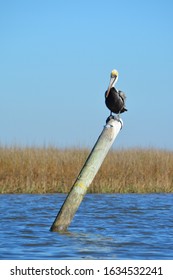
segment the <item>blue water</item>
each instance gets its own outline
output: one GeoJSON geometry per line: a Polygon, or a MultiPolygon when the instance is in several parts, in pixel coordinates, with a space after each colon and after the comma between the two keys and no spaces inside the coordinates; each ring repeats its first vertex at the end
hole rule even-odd
{"type": "Polygon", "coordinates": [[[51,232],[49,230],[66,196],[65,194],[42,195],[5,195],[0,195],[0,259],[173,259],[173,194],[90,194],[86,195],[79,208],[66,234],[51,232]]]}

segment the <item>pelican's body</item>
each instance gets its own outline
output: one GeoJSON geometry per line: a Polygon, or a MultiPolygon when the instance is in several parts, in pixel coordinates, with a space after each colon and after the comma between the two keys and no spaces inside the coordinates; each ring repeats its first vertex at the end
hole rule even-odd
{"type": "Polygon", "coordinates": [[[106,105],[111,112],[117,114],[123,113],[124,112],[128,110],[125,107],[125,101],[126,97],[124,93],[120,91],[117,91],[113,86],[110,90],[108,97],[106,97],[107,93],[107,90],[105,93],[105,101],[106,105]]]}
{"type": "Polygon", "coordinates": [[[118,79],[118,74],[117,70],[113,70],[111,73],[111,78],[110,83],[108,89],[105,93],[105,101],[106,105],[111,112],[111,114],[112,116],[112,113],[119,114],[124,112],[128,110],[125,107],[125,101],[126,97],[124,93],[121,91],[117,90],[114,86],[118,79]]]}

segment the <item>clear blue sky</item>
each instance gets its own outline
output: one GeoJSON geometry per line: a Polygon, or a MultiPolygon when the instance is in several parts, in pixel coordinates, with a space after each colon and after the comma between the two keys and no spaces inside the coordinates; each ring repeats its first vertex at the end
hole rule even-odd
{"type": "Polygon", "coordinates": [[[0,133],[0,145],[54,145],[60,147],[92,147],[101,131],[109,112],[104,103],[104,93],[108,86],[110,73],[114,67],[119,71],[119,79],[116,87],[126,93],[128,112],[121,115],[125,126],[118,136],[114,144],[114,148],[147,147],[173,149],[173,0],[147,0],[143,1],[135,0],[108,0],[104,1],[90,0],[85,1],[73,0],[24,0],[8,0],[0,2],[0,133]]]}

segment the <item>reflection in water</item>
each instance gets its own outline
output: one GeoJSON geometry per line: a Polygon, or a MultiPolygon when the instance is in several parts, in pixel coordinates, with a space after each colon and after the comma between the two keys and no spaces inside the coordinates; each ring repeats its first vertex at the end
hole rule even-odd
{"type": "Polygon", "coordinates": [[[86,195],[69,228],[65,233],[50,232],[49,230],[52,223],[65,198],[64,194],[55,194],[53,195],[0,195],[0,214],[1,223],[0,240],[1,244],[0,251],[0,259],[173,259],[173,253],[171,248],[173,235],[173,222],[172,218],[173,210],[173,194],[150,194],[146,195],[134,194],[90,194],[86,195]]]}

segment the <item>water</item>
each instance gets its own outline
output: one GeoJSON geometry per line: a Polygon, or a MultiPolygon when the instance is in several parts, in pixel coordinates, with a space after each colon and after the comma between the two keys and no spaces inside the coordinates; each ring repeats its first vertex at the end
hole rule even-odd
{"type": "Polygon", "coordinates": [[[65,194],[41,195],[31,195],[24,194],[20,195],[0,195],[0,259],[173,259],[173,194],[90,194],[86,195],[73,220],[66,234],[62,234],[48,231],[55,217],[65,198],[65,194]]]}

